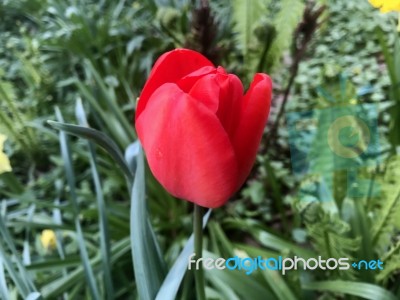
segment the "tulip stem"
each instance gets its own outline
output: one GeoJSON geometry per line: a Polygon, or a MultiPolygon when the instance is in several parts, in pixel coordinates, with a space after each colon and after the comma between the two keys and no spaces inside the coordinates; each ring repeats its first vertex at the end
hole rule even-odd
{"type": "MultiPolygon", "coordinates": [[[[195,203],[194,206],[194,243],[195,257],[196,261],[202,257],[202,250],[203,228],[202,224],[203,212],[203,208],[195,203]]],[[[200,263],[199,269],[194,269],[196,292],[197,296],[197,300],[206,300],[205,294],[205,290],[204,273],[202,263],[200,263]]]]}

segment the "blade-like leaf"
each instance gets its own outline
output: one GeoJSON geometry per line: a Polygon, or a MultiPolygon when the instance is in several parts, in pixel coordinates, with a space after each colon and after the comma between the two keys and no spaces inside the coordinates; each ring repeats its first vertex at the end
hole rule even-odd
{"type": "MultiPolygon", "coordinates": [[[[68,184],[70,189],[70,200],[74,209],[74,218],[75,228],[79,250],[87,281],[91,295],[93,299],[99,299],[100,295],[99,291],[97,287],[96,281],[89,257],[86,247],[82,229],[79,218],[79,207],[75,187],[76,183],[75,176],[72,164],[73,164],[71,155],[70,151],[69,142],[66,135],[64,131],[60,131],[59,135],[61,151],[62,156],[65,163],[65,171],[67,179],[68,184]]],[[[61,122],[63,122],[63,118],[60,110],[56,107],[56,111],[57,119],[61,122]]]]}
{"type": "MultiPolygon", "coordinates": [[[[158,300],[171,300],[176,299],[176,295],[178,291],[179,287],[188,267],[188,261],[189,257],[194,251],[194,235],[192,234],[170,270],[169,271],[162,284],[160,290],[159,290],[155,299],[158,300]]],[[[211,213],[211,209],[203,216],[203,228],[205,227],[208,221],[209,217],[211,213]]]]}
{"type": "MultiPolygon", "coordinates": [[[[243,299],[261,300],[268,299],[275,299],[275,298],[271,291],[264,285],[262,283],[251,276],[246,275],[246,273],[242,271],[236,270],[231,271],[227,269],[219,270],[214,268],[205,272],[206,277],[208,278],[210,282],[214,282],[217,280],[224,282],[229,282],[229,285],[233,291],[243,299]]],[[[215,260],[218,258],[215,254],[205,251],[204,257],[208,258],[209,257],[215,260]]]]}
{"type": "Polygon", "coordinates": [[[41,294],[37,292],[32,292],[34,293],[30,293],[26,299],[27,300],[35,300],[40,299],[41,295],[41,294]]]}
{"type": "Polygon", "coordinates": [[[5,299],[8,297],[9,293],[6,281],[6,279],[3,264],[3,258],[1,252],[0,255],[0,297],[1,299],[5,299]]]}
{"type": "Polygon", "coordinates": [[[36,292],[37,290],[30,276],[25,267],[20,259],[20,254],[15,244],[14,240],[9,231],[6,225],[4,217],[0,212],[0,256],[2,256],[3,264],[14,283],[17,287],[20,294],[25,298],[32,292],[36,292]],[[12,254],[10,256],[5,248],[8,248],[12,254]]]}
{"type": "Polygon", "coordinates": [[[110,138],[103,133],[97,130],[90,128],[59,122],[52,121],[48,121],[49,125],[56,129],[61,130],[69,134],[77,136],[83,138],[88,139],[94,142],[105,149],[112,157],[115,161],[121,168],[127,178],[128,182],[132,182],[133,178],[132,174],[124,159],[124,158],[117,146],[110,138]]]}
{"type": "Polygon", "coordinates": [[[129,167],[133,173],[136,171],[137,161],[137,159],[136,159],[139,153],[140,149],[140,143],[141,142],[137,141],[128,146],[125,151],[125,160],[128,162],[129,166],[129,167]]]}
{"type": "Polygon", "coordinates": [[[108,110],[103,109],[98,100],[94,95],[92,91],[76,77],[76,84],[80,92],[84,99],[88,101],[93,109],[93,112],[95,112],[99,118],[103,121],[105,126],[108,130],[112,136],[114,140],[119,144],[117,145],[123,146],[127,145],[130,141],[129,137],[125,133],[124,129],[116,116],[106,111],[108,110]]]}
{"type": "Polygon", "coordinates": [[[246,221],[246,220],[230,219],[226,221],[228,226],[239,229],[244,230],[252,235],[254,239],[255,239],[264,246],[270,249],[282,252],[289,250],[295,254],[304,258],[316,257],[317,255],[312,251],[301,247],[269,232],[263,228],[258,228],[258,226],[249,222],[246,221]]]}
{"type": "Polygon", "coordinates": [[[154,234],[151,229],[147,211],[145,185],[144,159],[142,150],[140,150],[137,159],[137,165],[131,197],[131,217],[130,215],[132,256],[134,267],[134,272],[139,298],[143,300],[153,300],[157,293],[164,277],[164,262],[160,260],[160,255],[154,234]]]}
{"type": "Polygon", "coordinates": [[[293,293],[284,279],[283,279],[281,274],[277,271],[270,270],[266,272],[262,272],[262,274],[269,286],[277,297],[277,299],[284,300],[294,300],[298,299],[293,293]]]}
{"type": "MultiPolygon", "coordinates": [[[[82,265],[81,265],[74,270],[69,272],[67,276],[59,278],[49,283],[42,287],[41,291],[44,299],[57,299],[58,296],[63,294],[64,292],[69,291],[84,281],[84,275],[85,277],[84,269],[82,265]]],[[[111,247],[111,253],[110,255],[112,264],[120,259],[129,252],[130,248],[129,246],[130,242],[130,238],[125,238],[114,243],[111,247]]],[[[100,254],[90,260],[90,264],[93,269],[97,269],[101,263],[101,259],[100,254]]]]}
{"type": "MultiPolygon", "coordinates": [[[[114,290],[111,272],[111,267],[109,258],[110,256],[110,241],[106,211],[105,201],[104,200],[100,177],[97,166],[97,161],[94,146],[89,140],[88,145],[90,156],[90,163],[94,185],[95,187],[98,210],[99,219],[100,241],[100,248],[102,255],[102,261],[103,273],[106,289],[107,299],[114,299],[114,290]]],[[[76,114],[78,121],[81,126],[87,127],[89,126],[86,118],[86,114],[83,107],[82,103],[79,98],[76,104],[76,114]]]]}
{"type": "Polygon", "coordinates": [[[80,257],[78,256],[74,256],[66,259],[46,259],[46,261],[41,262],[33,263],[28,266],[27,265],[27,270],[41,271],[56,270],[61,270],[66,268],[67,267],[75,267],[81,265],[80,257]]]}
{"type": "Polygon", "coordinates": [[[325,281],[305,283],[301,286],[305,289],[320,291],[329,292],[352,295],[360,297],[366,299],[374,300],[378,299],[383,300],[396,300],[397,298],[390,292],[376,285],[366,283],[336,280],[331,281],[325,281]]]}
{"type": "Polygon", "coordinates": [[[99,86],[104,98],[105,102],[112,113],[112,114],[116,116],[120,122],[122,127],[125,129],[125,133],[128,139],[135,139],[134,132],[132,126],[128,121],[128,120],[124,115],[122,110],[120,106],[115,99],[106,86],[104,81],[90,60],[86,59],[84,63],[87,68],[92,74],[96,82],[99,86]]]}

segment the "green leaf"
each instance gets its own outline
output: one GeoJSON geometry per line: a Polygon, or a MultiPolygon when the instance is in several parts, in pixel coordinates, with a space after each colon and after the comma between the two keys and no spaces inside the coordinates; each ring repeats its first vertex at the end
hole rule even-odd
{"type": "Polygon", "coordinates": [[[278,271],[274,271],[270,271],[262,272],[262,274],[269,286],[277,297],[277,299],[284,300],[294,300],[298,299],[293,293],[282,276],[278,271]]]}
{"type": "Polygon", "coordinates": [[[20,254],[8,229],[3,216],[0,212],[0,259],[11,278],[13,282],[16,286],[20,294],[25,298],[32,292],[36,292],[37,290],[34,284],[31,279],[30,275],[27,271],[25,267],[22,263],[20,259],[20,254]],[[10,251],[12,255],[8,255],[6,248],[7,246],[10,251]]]}
{"type": "MultiPolygon", "coordinates": [[[[187,270],[188,266],[188,261],[189,257],[194,251],[194,235],[192,234],[181,252],[166,276],[159,290],[155,299],[158,300],[170,300],[176,299],[176,295],[182,280],[187,270]]],[[[208,210],[208,212],[204,215],[203,220],[203,230],[206,225],[212,210],[208,210]]]]}
{"type": "Polygon", "coordinates": [[[236,228],[247,232],[253,236],[257,241],[267,248],[282,252],[289,250],[295,254],[304,258],[309,258],[318,256],[312,251],[303,248],[292,243],[269,232],[263,228],[260,228],[249,222],[245,220],[234,219],[230,219],[225,222],[231,227],[236,228]]]}
{"type": "Polygon", "coordinates": [[[25,188],[21,183],[17,177],[11,172],[8,172],[0,174],[0,178],[5,184],[12,193],[17,194],[21,194],[24,192],[25,188]]]}
{"type": "Polygon", "coordinates": [[[384,264],[385,268],[378,273],[376,277],[377,281],[383,281],[390,278],[393,273],[397,272],[400,268],[400,241],[394,245],[382,256],[382,260],[384,264]]]}
{"type": "Polygon", "coordinates": [[[386,33],[379,27],[376,27],[376,33],[383,53],[390,78],[393,85],[396,83],[397,79],[395,65],[394,61],[394,57],[391,53],[389,47],[385,38],[386,33]]]}
{"type": "Polygon", "coordinates": [[[132,182],[133,178],[132,174],[125,160],[118,147],[108,136],[101,132],[97,130],[90,128],[59,122],[51,121],[47,121],[49,125],[56,129],[61,130],[69,134],[77,136],[83,138],[88,139],[94,142],[106,150],[121,168],[127,178],[128,182],[132,182]]]}
{"type": "MultiPolygon", "coordinates": [[[[350,224],[351,228],[352,238],[361,238],[361,247],[359,247],[356,257],[360,257],[365,260],[371,260],[375,258],[371,241],[371,225],[367,217],[366,211],[364,207],[363,203],[360,198],[355,200],[348,198],[346,198],[343,203],[342,208],[342,214],[346,214],[348,219],[346,222],[350,224]]],[[[367,270],[360,270],[359,274],[359,278],[363,281],[373,283],[374,281],[374,274],[367,270]]]]}
{"type": "Polygon", "coordinates": [[[132,256],[134,267],[134,272],[139,298],[143,300],[153,300],[160,288],[163,279],[165,275],[164,268],[164,262],[161,260],[159,248],[156,242],[156,239],[152,230],[148,216],[145,187],[145,177],[143,151],[141,149],[137,157],[137,167],[131,197],[131,215],[130,219],[131,231],[131,240],[132,256]]]}
{"type": "Polygon", "coordinates": [[[301,19],[304,9],[304,4],[302,0],[281,0],[280,3],[280,9],[273,21],[275,26],[277,29],[277,35],[272,44],[268,54],[267,63],[268,67],[270,68],[277,65],[277,63],[282,56],[283,52],[289,48],[293,40],[293,33],[301,19]]]}
{"type": "Polygon", "coordinates": [[[395,150],[396,146],[400,145],[400,138],[398,133],[398,129],[400,122],[398,116],[400,112],[400,38],[398,34],[395,34],[394,49],[392,54],[385,36],[386,34],[380,27],[376,27],[376,31],[378,38],[385,60],[391,82],[391,95],[390,95],[395,102],[394,106],[390,108],[391,120],[389,135],[389,140],[391,144],[392,148],[392,152],[396,152],[395,150]]]}
{"type": "MultiPolygon", "coordinates": [[[[11,260],[10,256],[7,256],[4,247],[4,245],[2,245],[2,241],[0,241],[0,259],[4,265],[4,267],[7,271],[13,283],[17,289],[19,294],[23,297],[26,298],[29,292],[29,288],[24,280],[19,274],[12,263],[11,260]]],[[[7,299],[7,296],[6,298],[3,299],[7,299]]]]}
{"type": "Polygon", "coordinates": [[[356,296],[366,299],[375,300],[377,299],[382,300],[396,300],[397,298],[390,292],[376,285],[366,283],[347,281],[336,280],[332,281],[325,281],[305,283],[302,286],[304,289],[325,292],[331,292],[340,294],[344,294],[356,296]]]}
{"type": "Polygon", "coordinates": [[[0,298],[3,299],[7,299],[9,292],[7,287],[7,283],[6,279],[5,274],[3,263],[3,257],[1,253],[0,254],[0,298]]]}
{"type": "Polygon", "coordinates": [[[37,292],[32,292],[34,293],[30,293],[27,297],[26,300],[35,300],[40,299],[41,295],[41,294],[37,292]]]}
{"type": "MultiPolygon", "coordinates": [[[[230,284],[230,282],[225,282],[219,278],[218,277],[214,277],[213,279],[213,283],[214,283],[218,290],[220,295],[219,295],[218,299],[241,300],[232,288],[230,284]]],[[[207,292],[207,288],[206,290],[206,295],[209,296],[210,299],[212,299],[212,296],[207,292]]]]}
{"type": "Polygon", "coordinates": [[[114,95],[107,88],[105,83],[101,76],[93,65],[90,60],[86,59],[84,62],[84,64],[93,76],[96,82],[99,86],[104,98],[105,102],[112,113],[112,115],[117,116],[118,120],[120,121],[121,125],[125,130],[125,134],[127,138],[131,140],[135,138],[134,133],[132,126],[124,115],[122,110],[120,106],[117,102],[114,95]]]}
{"type": "MultiPolygon", "coordinates": [[[[55,299],[59,296],[63,294],[64,292],[72,290],[76,286],[82,283],[84,280],[85,273],[82,265],[81,265],[75,269],[71,271],[65,276],[48,283],[42,287],[41,291],[44,299],[55,299]]],[[[111,247],[111,263],[114,264],[125,255],[129,252],[130,248],[130,241],[129,237],[127,237],[114,243],[111,247]]],[[[89,262],[93,269],[97,269],[101,262],[101,257],[99,255],[89,260],[89,262]]]]}
{"type": "Polygon", "coordinates": [[[126,163],[127,161],[132,172],[133,174],[136,170],[137,164],[137,159],[136,159],[139,153],[141,146],[139,140],[137,140],[137,141],[131,144],[126,148],[125,153],[125,157],[126,163]]]}
{"type": "Polygon", "coordinates": [[[267,6],[265,1],[261,0],[235,0],[232,2],[233,8],[233,16],[234,28],[237,33],[237,39],[244,55],[246,57],[248,53],[254,38],[255,38],[254,33],[255,28],[261,17],[267,13],[267,6]]]}
{"type": "MultiPolygon", "coordinates": [[[[89,256],[86,247],[82,229],[79,218],[80,211],[76,192],[75,188],[76,182],[70,150],[69,142],[66,135],[64,131],[60,131],[59,135],[61,151],[62,157],[65,163],[65,171],[70,192],[70,200],[74,209],[74,221],[78,244],[82,262],[90,292],[93,299],[100,299],[100,293],[97,287],[96,280],[92,267],[90,263],[89,256]]],[[[60,110],[56,107],[56,111],[57,119],[61,122],[63,122],[63,118],[60,110]]]]}
{"type": "MultiPolygon", "coordinates": [[[[75,80],[80,93],[89,103],[97,117],[102,120],[105,126],[113,138],[118,144],[119,146],[124,147],[133,139],[128,136],[126,131],[117,116],[103,108],[101,104],[102,102],[94,96],[94,91],[92,91],[77,78],[75,80]]],[[[131,128],[132,133],[134,128],[131,128]]],[[[125,120],[127,119],[123,117],[125,120]]]]}
{"type": "MultiPolygon", "coordinates": [[[[271,291],[258,281],[254,277],[246,275],[246,273],[242,271],[236,270],[231,271],[227,269],[219,270],[214,268],[205,272],[206,278],[208,278],[210,282],[222,281],[223,282],[228,283],[233,292],[240,296],[241,299],[263,300],[266,299],[275,299],[275,298],[271,291]]],[[[214,260],[218,258],[217,256],[209,252],[205,251],[204,258],[213,258],[214,260]]]]}
{"type": "MultiPolygon", "coordinates": [[[[318,249],[318,255],[324,258],[334,258],[338,259],[345,256],[351,260],[360,247],[361,241],[359,236],[355,237],[349,236],[351,227],[336,214],[325,210],[322,203],[318,201],[313,201],[308,204],[302,203],[301,199],[299,205],[308,205],[303,209],[297,208],[303,216],[304,222],[307,229],[308,236],[312,243],[314,249],[318,249]]],[[[355,276],[355,269],[350,269],[346,272],[333,272],[329,275],[332,277],[340,277],[346,279],[353,279],[355,276]]]]}
{"type": "MultiPolygon", "coordinates": [[[[94,147],[92,143],[88,141],[88,145],[90,156],[90,163],[93,181],[95,187],[99,218],[100,244],[100,248],[102,256],[102,263],[104,280],[106,288],[107,299],[114,299],[114,290],[111,271],[110,258],[110,237],[109,233],[107,217],[106,212],[106,207],[103,194],[100,176],[98,171],[96,155],[94,147]]],[[[82,103],[79,98],[76,104],[76,114],[78,121],[81,126],[87,127],[89,126],[86,118],[86,114],[83,107],[82,103]]]]}
{"type": "Polygon", "coordinates": [[[67,267],[74,267],[79,266],[81,261],[79,256],[72,256],[74,257],[69,257],[66,259],[46,259],[45,261],[41,262],[37,262],[33,263],[28,266],[27,265],[27,270],[41,271],[56,270],[61,270],[67,267]]]}
{"type": "MultiPolygon", "coordinates": [[[[271,257],[278,258],[278,253],[264,250],[259,248],[253,247],[247,245],[243,245],[233,244],[229,242],[218,223],[212,222],[209,227],[209,232],[214,234],[216,236],[217,244],[222,245],[219,247],[221,250],[218,254],[224,257],[232,257],[234,254],[234,249],[239,249],[245,252],[250,257],[256,257],[260,256],[264,258],[271,257]]],[[[268,284],[270,288],[274,293],[278,299],[286,300],[287,299],[294,300],[296,298],[279,273],[275,271],[269,271],[265,272],[260,272],[268,284]]],[[[218,283],[218,289],[220,286],[218,283]]],[[[221,290],[222,293],[225,290],[221,290]]]]}
{"type": "Polygon", "coordinates": [[[385,173],[383,176],[381,187],[384,197],[382,197],[378,211],[376,213],[377,218],[374,220],[372,228],[372,236],[371,238],[373,246],[377,246],[381,245],[385,247],[392,238],[393,233],[398,226],[397,222],[400,211],[400,167],[400,156],[394,156],[387,164],[385,173]]]}

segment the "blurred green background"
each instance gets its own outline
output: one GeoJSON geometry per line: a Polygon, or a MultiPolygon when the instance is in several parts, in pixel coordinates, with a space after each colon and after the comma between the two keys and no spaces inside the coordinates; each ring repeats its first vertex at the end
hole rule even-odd
{"type": "MultiPolygon", "coordinates": [[[[384,270],[313,271],[293,270],[282,276],[278,271],[256,272],[248,277],[244,272],[206,271],[207,298],[215,299],[400,299],[400,156],[400,42],[396,27],[397,13],[381,14],[365,0],[310,1],[300,0],[218,0],[212,1],[180,0],[119,1],[59,0],[0,0],[0,134],[8,136],[3,152],[9,157],[13,172],[0,173],[0,299],[138,299],[138,283],[132,268],[130,228],[130,189],[119,164],[106,151],[83,139],[67,136],[50,127],[47,120],[83,125],[87,123],[113,140],[116,152],[121,151],[136,140],[133,120],[137,98],[155,60],[163,52],[179,47],[193,48],[241,78],[246,88],[256,72],[267,72],[274,80],[273,104],[256,164],[246,184],[225,206],[214,211],[205,231],[205,248],[209,256],[231,257],[235,255],[273,257],[347,257],[352,260],[379,259],[384,262],[384,270]],[[349,176],[354,170],[332,169],[324,174],[306,172],[300,176],[293,173],[287,113],[352,106],[365,107],[366,113],[376,114],[379,146],[376,152],[357,161],[357,176],[362,179],[361,196],[350,193],[349,176]]],[[[162,277],[176,260],[192,231],[192,206],[167,194],[146,168],[146,186],[149,217],[165,263],[162,277]]],[[[195,299],[193,273],[187,271],[175,299],[195,299]]],[[[324,152],[313,154],[321,158],[324,165],[334,164],[334,154],[324,152]]],[[[321,115],[314,116],[316,124],[323,125],[332,121],[321,115]]],[[[306,134],[305,141],[316,137],[306,134]]]]}

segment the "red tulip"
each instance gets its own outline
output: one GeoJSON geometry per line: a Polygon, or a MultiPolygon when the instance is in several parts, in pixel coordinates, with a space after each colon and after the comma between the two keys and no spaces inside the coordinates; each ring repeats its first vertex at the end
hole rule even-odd
{"type": "Polygon", "coordinates": [[[243,87],[239,77],[228,73],[221,67],[215,68],[211,62],[195,51],[184,49],[177,49],[164,54],[157,60],[141,93],[136,112],[136,129],[148,160],[151,171],[164,188],[173,195],[204,207],[214,208],[223,205],[233,193],[237,191],[244,182],[253,165],[270,109],[272,82],[268,75],[259,73],[255,75],[248,91],[243,96],[243,87]]]}

